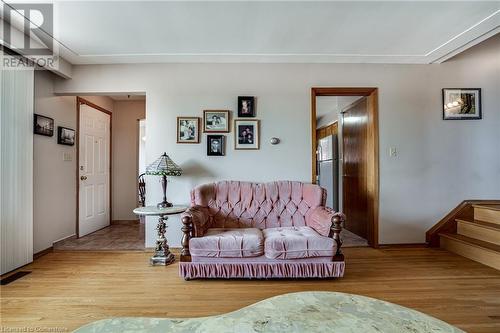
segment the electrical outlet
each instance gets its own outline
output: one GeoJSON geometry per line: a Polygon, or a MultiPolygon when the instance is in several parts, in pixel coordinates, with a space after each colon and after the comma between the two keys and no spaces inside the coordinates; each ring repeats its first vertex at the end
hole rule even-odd
{"type": "Polygon", "coordinates": [[[390,158],[391,157],[396,157],[397,155],[397,151],[396,147],[391,147],[389,151],[390,158]]]}

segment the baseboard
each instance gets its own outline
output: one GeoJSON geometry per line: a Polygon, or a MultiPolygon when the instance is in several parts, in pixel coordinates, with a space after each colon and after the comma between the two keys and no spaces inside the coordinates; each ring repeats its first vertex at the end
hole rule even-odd
{"type": "Polygon", "coordinates": [[[53,246],[51,246],[48,248],[33,254],[33,260],[35,260],[49,253],[53,252],[53,246]]]}
{"type": "Polygon", "coordinates": [[[425,248],[430,246],[426,243],[395,243],[393,244],[379,244],[378,248],[380,249],[389,248],[425,248]]]}
{"type": "Polygon", "coordinates": [[[66,240],[71,239],[77,239],[76,234],[71,234],[73,235],[70,235],[60,239],[53,242],[53,246],[51,247],[53,247],[57,244],[66,240]]]}
{"type": "Polygon", "coordinates": [[[135,225],[140,223],[138,218],[137,220],[113,220],[111,221],[111,225],[135,225]]]}

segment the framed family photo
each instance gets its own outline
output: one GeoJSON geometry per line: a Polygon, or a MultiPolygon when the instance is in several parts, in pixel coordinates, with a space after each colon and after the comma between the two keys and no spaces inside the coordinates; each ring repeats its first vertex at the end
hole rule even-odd
{"type": "Polygon", "coordinates": [[[235,150],[254,150],[259,149],[259,130],[260,121],[255,119],[250,120],[242,119],[235,119],[235,150]]]}
{"type": "Polygon", "coordinates": [[[442,89],[443,109],[443,120],[463,120],[480,119],[482,118],[481,107],[481,88],[446,88],[442,89]]]}
{"type": "Polygon", "coordinates": [[[199,143],[200,121],[200,117],[177,117],[177,143],[199,143]]]}
{"type": "Polygon", "coordinates": [[[255,109],[255,98],[252,96],[239,96],[238,99],[238,117],[254,117],[256,116],[255,109]]]}
{"type": "Polygon", "coordinates": [[[54,133],[54,119],[44,116],[38,114],[34,114],[34,122],[33,126],[34,134],[38,134],[40,135],[52,137],[54,133]]]}
{"type": "Polygon", "coordinates": [[[225,136],[223,135],[207,135],[207,155],[210,156],[224,156],[225,154],[225,136]]]}
{"type": "Polygon", "coordinates": [[[227,110],[204,110],[203,119],[204,128],[204,132],[211,133],[227,133],[231,130],[229,129],[230,119],[230,112],[227,110]]]}
{"type": "Polygon", "coordinates": [[[73,146],[75,143],[75,130],[69,128],[58,126],[58,130],[57,143],[63,145],[73,146]]]}

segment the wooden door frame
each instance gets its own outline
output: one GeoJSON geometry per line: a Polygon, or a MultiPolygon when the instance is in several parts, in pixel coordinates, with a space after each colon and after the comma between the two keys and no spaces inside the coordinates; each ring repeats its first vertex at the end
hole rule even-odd
{"type": "Polygon", "coordinates": [[[317,165],[316,147],[317,143],[316,132],[316,97],[321,96],[373,96],[373,105],[367,98],[368,122],[367,136],[368,140],[368,150],[367,181],[368,189],[367,193],[369,209],[368,210],[368,224],[367,228],[369,245],[375,248],[379,248],[378,231],[379,207],[379,137],[378,114],[378,88],[372,87],[313,87],[311,90],[311,128],[312,140],[311,144],[312,168],[312,183],[315,184],[317,173],[316,169],[317,165]]]}
{"type": "Polygon", "coordinates": [[[75,138],[76,148],[76,161],[77,159],[76,168],[76,233],[76,237],[79,238],[79,205],[80,175],[79,177],[80,161],[79,155],[80,149],[79,143],[80,127],[80,106],[84,104],[89,106],[110,116],[110,123],[109,127],[110,131],[109,143],[110,147],[109,152],[109,222],[111,225],[112,217],[112,112],[101,107],[81,97],[77,96],[76,98],[77,124],[77,134],[75,138]]]}

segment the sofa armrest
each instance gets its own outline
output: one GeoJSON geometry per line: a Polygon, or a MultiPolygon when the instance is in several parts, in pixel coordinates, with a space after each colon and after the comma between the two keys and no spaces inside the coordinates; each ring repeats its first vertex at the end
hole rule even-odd
{"type": "Polygon", "coordinates": [[[345,220],[345,215],[342,213],[333,211],[332,209],[325,207],[316,207],[312,212],[306,220],[306,224],[310,227],[316,230],[321,235],[333,238],[336,242],[337,246],[337,254],[341,254],[341,249],[342,241],[340,235],[342,228],[342,224],[345,220]]]}
{"type": "Polygon", "coordinates": [[[181,214],[181,220],[183,225],[182,229],[183,235],[181,244],[183,248],[181,252],[181,257],[190,257],[189,246],[189,241],[191,237],[202,237],[210,226],[210,220],[207,207],[199,206],[193,206],[188,208],[185,212],[181,214]]]}

